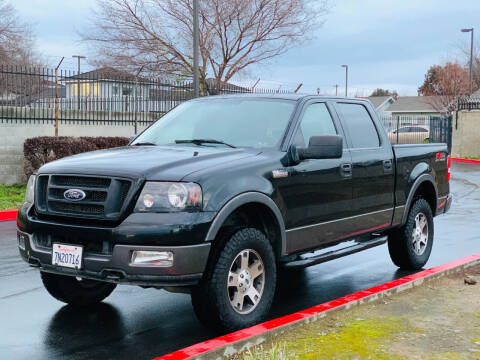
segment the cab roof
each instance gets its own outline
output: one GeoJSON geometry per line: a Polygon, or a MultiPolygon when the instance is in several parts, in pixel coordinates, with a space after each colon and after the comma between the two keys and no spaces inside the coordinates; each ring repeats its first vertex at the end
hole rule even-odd
{"type": "Polygon", "coordinates": [[[271,99],[281,99],[297,101],[307,99],[312,99],[335,100],[343,100],[354,101],[359,102],[359,101],[371,103],[368,99],[360,98],[354,98],[334,96],[330,96],[311,94],[279,94],[271,93],[273,94],[265,93],[242,93],[240,94],[224,94],[212,96],[201,97],[200,99],[212,100],[216,98],[248,98],[271,99]]]}

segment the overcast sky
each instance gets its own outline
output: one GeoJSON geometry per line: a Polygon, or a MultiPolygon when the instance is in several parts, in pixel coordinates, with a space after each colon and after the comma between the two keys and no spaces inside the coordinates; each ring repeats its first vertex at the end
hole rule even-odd
{"type": "MultiPolygon", "coordinates": [[[[339,84],[339,92],[344,92],[345,71],[340,64],[349,64],[349,95],[365,96],[378,87],[396,90],[402,95],[416,95],[416,90],[423,81],[424,75],[430,65],[443,63],[448,60],[460,59],[459,44],[469,44],[469,34],[460,33],[461,27],[473,27],[477,29],[477,38],[480,38],[480,0],[332,0],[332,6],[324,26],[314,31],[314,40],[295,48],[269,64],[251,69],[236,80],[242,83],[253,83],[258,77],[262,81],[259,85],[288,89],[295,88],[298,83],[304,83],[302,90],[311,92],[320,87],[322,94],[335,92],[334,84],[339,84]]],[[[95,0],[16,0],[11,2],[25,19],[32,23],[37,37],[37,46],[51,66],[63,56],[67,57],[62,67],[76,69],[76,64],[70,56],[78,54],[88,55],[85,45],[79,42],[77,32],[85,28],[91,9],[95,7],[95,0]]]]}

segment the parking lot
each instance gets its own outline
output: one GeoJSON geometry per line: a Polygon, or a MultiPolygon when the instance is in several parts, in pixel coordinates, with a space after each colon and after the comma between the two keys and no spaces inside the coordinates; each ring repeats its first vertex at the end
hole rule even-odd
{"type": "MultiPolygon", "coordinates": [[[[190,302],[190,297],[182,294],[173,294],[158,290],[127,286],[119,286],[106,301],[92,309],[82,310],[69,307],[55,300],[44,290],[37,270],[28,267],[18,255],[14,222],[2,222],[0,226],[0,318],[2,322],[0,329],[0,359],[48,358],[76,359],[105,358],[128,359],[149,359],[218,335],[206,330],[195,317],[190,302]]],[[[399,271],[391,262],[385,245],[358,254],[313,267],[301,272],[284,273],[281,278],[271,317],[275,317],[296,311],[403,276],[405,272],[399,271]]],[[[469,164],[452,164],[451,191],[455,197],[450,213],[435,219],[435,241],[428,267],[448,262],[480,251],[480,234],[476,223],[480,218],[480,166],[469,164]]]]}

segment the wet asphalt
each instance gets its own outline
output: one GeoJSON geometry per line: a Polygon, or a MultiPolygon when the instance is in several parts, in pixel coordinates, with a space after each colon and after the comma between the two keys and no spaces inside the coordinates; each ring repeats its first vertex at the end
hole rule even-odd
{"type": "MultiPolygon", "coordinates": [[[[0,222],[0,359],[150,359],[210,338],[216,334],[204,328],[195,317],[188,295],[168,293],[164,291],[130,286],[120,286],[104,302],[89,310],[80,310],[67,306],[51,297],[42,287],[38,270],[29,267],[21,260],[16,247],[15,222],[0,222]]],[[[386,246],[380,246],[360,253],[309,268],[303,271],[284,272],[279,280],[279,290],[271,312],[272,318],[310,307],[408,274],[399,270],[391,263],[386,246]]],[[[432,253],[427,268],[480,252],[480,166],[468,164],[452,164],[451,190],[454,196],[454,202],[449,213],[435,218],[435,239],[432,253]]]]}

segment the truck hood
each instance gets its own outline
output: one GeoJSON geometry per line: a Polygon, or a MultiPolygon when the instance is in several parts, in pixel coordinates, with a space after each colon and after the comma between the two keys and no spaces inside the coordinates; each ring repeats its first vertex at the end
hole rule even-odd
{"type": "Polygon", "coordinates": [[[214,146],[177,145],[169,146],[129,146],[85,153],[72,156],[48,163],[40,168],[38,173],[53,174],[78,174],[114,176],[136,178],[143,178],[149,180],[179,181],[190,173],[223,163],[230,162],[243,158],[257,155],[260,151],[256,149],[236,148],[226,148],[214,146]]]}

